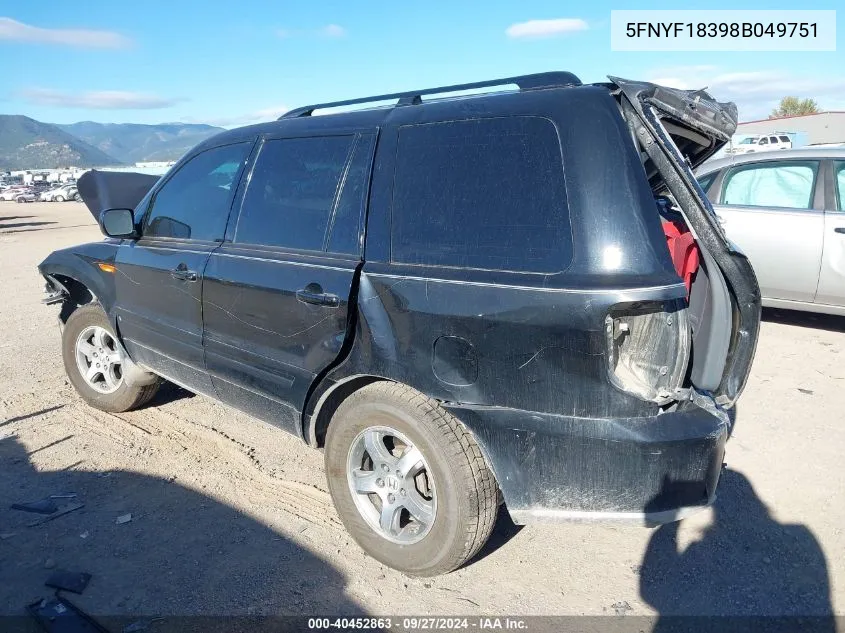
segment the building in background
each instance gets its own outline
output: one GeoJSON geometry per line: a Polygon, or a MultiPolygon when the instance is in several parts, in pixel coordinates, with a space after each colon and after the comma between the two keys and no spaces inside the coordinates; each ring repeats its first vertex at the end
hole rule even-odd
{"type": "Polygon", "coordinates": [[[743,122],[738,125],[736,135],[745,137],[756,134],[783,133],[796,136],[802,139],[802,145],[812,145],[845,143],[845,111],[830,111],[807,115],[799,115],[743,122]]]}

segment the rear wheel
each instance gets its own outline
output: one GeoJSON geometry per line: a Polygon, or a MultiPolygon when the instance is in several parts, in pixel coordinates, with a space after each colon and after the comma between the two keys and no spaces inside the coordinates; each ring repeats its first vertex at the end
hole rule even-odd
{"type": "Polygon", "coordinates": [[[62,334],[62,346],[64,366],[69,379],[80,396],[89,404],[99,409],[110,412],[123,412],[142,406],[154,396],[159,386],[159,382],[143,386],[129,386],[124,379],[123,372],[125,360],[124,353],[102,308],[97,304],[89,304],[76,309],[68,319],[62,334]]]}
{"type": "Polygon", "coordinates": [[[58,202],[64,202],[65,200],[64,196],[60,195],[58,195],[53,198],[53,201],[58,202]]]}
{"type": "Polygon", "coordinates": [[[342,403],[333,417],[326,436],[325,457],[328,484],[334,503],[347,530],[369,555],[387,565],[411,575],[431,576],[452,571],[476,554],[488,539],[494,524],[498,508],[498,492],[495,480],[474,440],[462,424],[435,401],[405,386],[387,382],[379,382],[365,387],[353,394],[342,403]]]}

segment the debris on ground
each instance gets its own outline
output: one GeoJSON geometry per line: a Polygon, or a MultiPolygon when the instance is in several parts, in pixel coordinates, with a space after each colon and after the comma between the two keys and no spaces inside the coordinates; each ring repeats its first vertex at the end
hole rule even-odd
{"type": "Polygon", "coordinates": [[[58,494],[54,494],[49,497],[51,499],[67,499],[76,498],[76,493],[60,493],[58,494]]]}
{"type": "Polygon", "coordinates": [[[11,505],[11,509],[27,512],[48,515],[55,513],[58,509],[57,505],[49,498],[48,498],[37,501],[22,503],[16,503],[11,505]]]}
{"type": "Polygon", "coordinates": [[[627,601],[620,601],[613,604],[611,606],[617,616],[624,616],[633,609],[627,601]]]}
{"type": "Polygon", "coordinates": [[[71,572],[63,570],[56,570],[45,582],[46,586],[79,594],[82,594],[90,581],[92,576],[84,572],[71,572]]]}
{"type": "Polygon", "coordinates": [[[0,540],[6,540],[16,535],[16,533],[11,532],[13,533],[0,533],[0,540]]]}
{"type": "Polygon", "coordinates": [[[119,525],[127,523],[131,521],[132,519],[132,513],[128,513],[117,517],[115,523],[119,525]]]}
{"type": "Polygon", "coordinates": [[[64,515],[84,507],[84,504],[80,503],[73,503],[60,507],[54,512],[42,518],[27,524],[28,527],[33,527],[47,522],[64,515]]]}
{"type": "Polygon", "coordinates": [[[31,616],[39,623],[43,630],[49,633],[109,633],[106,629],[64,597],[58,596],[48,599],[42,599],[25,607],[31,616]]]}
{"type": "Polygon", "coordinates": [[[45,569],[53,569],[56,565],[55,560],[51,558],[47,558],[44,564],[45,569]]]}

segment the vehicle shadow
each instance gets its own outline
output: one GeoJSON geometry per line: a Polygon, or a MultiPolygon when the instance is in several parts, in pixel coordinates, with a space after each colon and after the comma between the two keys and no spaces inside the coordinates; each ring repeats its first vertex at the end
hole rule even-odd
{"type": "Polygon", "coordinates": [[[499,508],[494,528],[488,540],[482,548],[466,565],[470,566],[495,552],[518,534],[524,526],[514,524],[504,504],[501,504],[499,508]]]}
{"type": "Polygon", "coordinates": [[[0,217],[0,222],[4,222],[13,220],[28,219],[35,217],[35,216],[28,215],[26,216],[4,216],[0,217]]]}
{"type": "MultiPolygon", "coordinates": [[[[750,630],[758,630],[748,616],[759,618],[759,629],[831,632],[837,630],[832,611],[829,577],[824,553],[810,530],[802,524],[781,524],[774,519],[745,476],[736,471],[726,470],[723,475],[714,509],[713,521],[700,538],[680,552],[677,540],[679,523],[671,523],[656,529],[647,547],[640,570],[640,592],[642,599],[660,613],[654,631],[690,630],[690,616],[739,616],[750,630]]],[[[714,621],[715,630],[732,630],[730,620],[714,621]]]]}
{"type": "Polygon", "coordinates": [[[173,383],[165,380],[162,384],[154,397],[143,408],[155,407],[185,399],[194,398],[196,394],[173,383]]]}
{"type": "Polygon", "coordinates": [[[840,316],[781,309],[769,308],[763,308],[762,317],[763,321],[774,322],[789,325],[816,329],[820,329],[837,332],[845,332],[845,317],[840,316]]]}
{"type": "Polygon", "coordinates": [[[198,621],[178,616],[240,616],[240,620],[204,619],[198,630],[267,630],[268,623],[246,621],[246,616],[323,615],[361,616],[366,613],[346,595],[346,579],[330,563],[255,519],[204,494],[170,481],[127,471],[89,472],[74,470],[44,471],[33,466],[24,447],[16,438],[0,438],[0,530],[3,538],[0,555],[0,627],[6,632],[13,619],[26,630],[39,630],[25,616],[25,606],[42,597],[50,597],[53,591],[43,585],[50,574],[57,569],[91,573],[92,580],[82,595],[65,594],[74,604],[116,632],[140,618],[164,617],[148,630],[152,632],[194,630],[198,621]],[[84,507],[34,526],[44,515],[9,509],[12,503],[29,502],[72,492],[76,497],[54,501],[58,504],[84,502],[84,507]],[[118,524],[117,518],[131,513],[131,519],[118,524]]]}

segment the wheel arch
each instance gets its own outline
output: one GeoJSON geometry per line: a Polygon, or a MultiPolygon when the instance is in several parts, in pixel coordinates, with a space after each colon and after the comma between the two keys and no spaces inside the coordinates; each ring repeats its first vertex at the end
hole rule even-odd
{"type": "Polygon", "coordinates": [[[384,377],[370,375],[358,374],[349,376],[332,383],[318,394],[314,394],[312,398],[314,404],[309,414],[303,416],[302,436],[308,445],[317,448],[323,448],[327,429],[335,412],[342,402],[351,395],[365,386],[381,381],[396,382],[384,377]]]}

